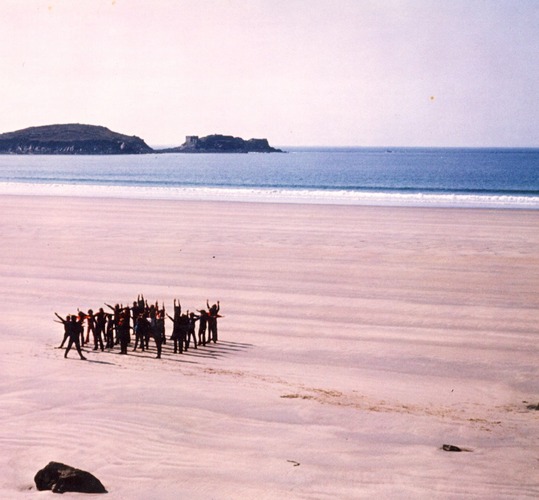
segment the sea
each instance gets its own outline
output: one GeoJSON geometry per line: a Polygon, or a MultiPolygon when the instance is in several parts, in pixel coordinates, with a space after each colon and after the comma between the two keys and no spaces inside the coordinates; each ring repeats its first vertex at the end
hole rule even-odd
{"type": "Polygon", "coordinates": [[[285,153],[213,154],[161,154],[94,156],[50,155],[0,155],[0,194],[57,195],[151,199],[208,200],[357,205],[461,207],[520,209],[539,209],[539,149],[532,148],[284,148],[285,153]]]}

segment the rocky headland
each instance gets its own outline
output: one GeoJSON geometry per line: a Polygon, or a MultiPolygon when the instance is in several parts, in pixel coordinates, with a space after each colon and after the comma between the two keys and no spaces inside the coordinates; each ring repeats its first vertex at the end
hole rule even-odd
{"type": "Polygon", "coordinates": [[[77,154],[81,155],[116,154],[139,154],[150,153],[154,150],[144,142],[141,138],[117,133],[112,131],[105,127],[100,126],[76,124],[65,124],[61,125],[50,125],[26,128],[21,130],[0,134],[0,153],[17,154],[77,154]]]}
{"type": "Polygon", "coordinates": [[[26,128],[21,130],[0,134],[0,154],[69,155],[99,155],[165,153],[217,153],[282,152],[281,150],[271,147],[266,139],[254,139],[246,140],[236,137],[221,135],[212,135],[205,137],[187,136],[186,141],[181,146],[165,149],[153,149],[137,136],[129,136],[112,131],[105,127],[100,126],[77,124],[60,124],[26,128]]]}

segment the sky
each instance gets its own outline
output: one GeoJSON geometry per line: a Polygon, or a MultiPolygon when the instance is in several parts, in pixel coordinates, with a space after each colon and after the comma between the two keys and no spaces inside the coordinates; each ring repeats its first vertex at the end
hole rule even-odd
{"type": "Polygon", "coordinates": [[[539,0],[73,0],[0,0],[0,132],[56,123],[82,123],[105,126],[114,131],[141,137],[151,146],[183,144],[186,135],[226,134],[247,138],[267,138],[273,146],[406,146],[539,147],[539,0]]]}

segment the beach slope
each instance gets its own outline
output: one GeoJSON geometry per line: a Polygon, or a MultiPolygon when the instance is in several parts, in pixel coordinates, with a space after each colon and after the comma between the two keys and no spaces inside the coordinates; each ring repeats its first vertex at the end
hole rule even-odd
{"type": "Polygon", "coordinates": [[[539,412],[527,407],[539,403],[538,325],[539,321],[539,211],[406,208],[16,196],[0,196],[0,298],[3,312],[0,321],[0,498],[35,498],[34,474],[52,459],[92,472],[115,499],[304,498],[537,498],[539,494],[539,412]],[[73,350],[66,360],[58,347],[64,332],[53,316],[133,300],[142,292],[148,300],[164,302],[171,314],[173,298],[180,298],[184,309],[194,310],[220,299],[219,342],[181,355],[172,353],[169,341],[158,361],[153,350],[122,355],[85,349],[88,361],[81,361],[73,350]],[[471,450],[463,453],[442,451],[443,443],[471,450]]]}

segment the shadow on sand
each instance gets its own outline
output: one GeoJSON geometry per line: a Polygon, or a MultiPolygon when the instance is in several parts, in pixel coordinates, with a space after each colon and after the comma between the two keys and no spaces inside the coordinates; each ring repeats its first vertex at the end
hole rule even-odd
{"type": "MultiPolygon", "coordinates": [[[[217,359],[232,355],[237,352],[241,352],[254,347],[254,344],[230,341],[218,340],[216,343],[210,342],[203,345],[198,345],[196,350],[191,344],[190,349],[182,351],[184,353],[174,353],[172,343],[168,342],[162,346],[161,360],[181,363],[198,364],[205,359],[217,359]]],[[[143,351],[139,350],[133,351],[133,344],[130,344],[127,354],[121,354],[118,345],[116,349],[108,349],[100,352],[96,351],[97,356],[105,356],[109,355],[133,357],[144,359],[156,359],[157,351],[155,345],[151,345],[143,351]]],[[[91,363],[109,365],[116,365],[118,363],[87,357],[87,361],[91,363]]],[[[85,355],[91,354],[94,350],[83,350],[85,355]]],[[[67,359],[80,359],[75,357],[67,359]]]]}

